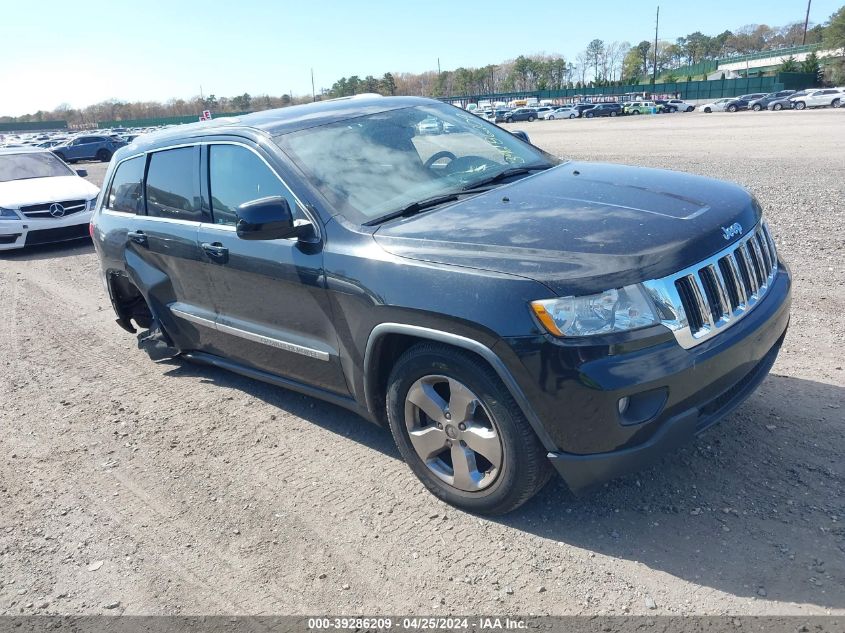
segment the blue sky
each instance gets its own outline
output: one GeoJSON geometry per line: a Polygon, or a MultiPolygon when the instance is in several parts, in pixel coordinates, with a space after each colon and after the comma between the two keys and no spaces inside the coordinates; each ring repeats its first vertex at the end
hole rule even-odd
{"type": "MultiPolygon", "coordinates": [[[[246,92],[253,94],[311,93],[310,68],[314,68],[317,91],[343,76],[402,71],[418,72],[436,68],[438,56],[443,70],[494,63],[525,53],[560,53],[572,61],[591,39],[639,41],[653,38],[655,1],[605,0],[598,2],[533,2],[529,0],[456,0],[343,2],[334,0],[298,1],[239,0],[235,1],[89,0],[75,2],[46,0],[38,3],[6,2],[2,12],[2,54],[0,58],[0,116],[52,109],[64,101],[77,108],[111,98],[126,100],[165,100],[172,97],[188,98],[200,93],[232,96],[246,92]]],[[[807,0],[674,0],[661,5],[661,39],[671,40],[698,29],[708,35],[758,22],[776,26],[803,20],[807,0]]],[[[813,0],[810,19],[817,24],[825,21],[845,0],[813,0]]]]}

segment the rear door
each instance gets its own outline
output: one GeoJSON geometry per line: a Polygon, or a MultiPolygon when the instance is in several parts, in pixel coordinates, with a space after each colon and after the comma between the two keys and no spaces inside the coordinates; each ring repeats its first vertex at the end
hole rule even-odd
{"type": "Polygon", "coordinates": [[[214,329],[215,313],[209,297],[209,281],[197,240],[199,225],[205,218],[201,202],[200,181],[200,146],[183,146],[153,152],[148,155],[144,185],[145,201],[145,214],[136,216],[134,230],[127,234],[126,265],[140,288],[146,292],[149,304],[179,348],[188,350],[205,348],[214,329]]]}
{"type": "Polygon", "coordinates": [[[256,146],[245,141],[209,143],[205,149],[207,164],[203,183],[212,219],[200,226],[199,239],[202,256],[212,282],[212,293],[218,317],[212,352],[256,368],[337,393],[347,394],[348,390],[339,360],[337,340],[324,280],[322,246],[318,218],[309,215],[271,164],[274,158],[256,146]],[[315,239],[242,240],[236,234],[237,208],[241,204],[267,196],[281,196],[287,199],[295,218],[315,224],[315,239]]]}

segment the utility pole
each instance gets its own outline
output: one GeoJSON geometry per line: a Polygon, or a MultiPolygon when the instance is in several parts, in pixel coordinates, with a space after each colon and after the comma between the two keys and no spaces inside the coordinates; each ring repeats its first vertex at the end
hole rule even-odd
{"type": "Polygon", "coordinates": [[[654,49],[653,54],[653,72],[652,83],[653,87],[656,83],[657,69],[657,53],[658,37],[659,15],[659,4],[657,8],[655,31],[654,49]]]}
{"type": "Polygon", "coordinates": [[[311,73],[312,93],[312,102],[316,102],[316,97],[314,79],[314,75],[313,68],[311,68],[311,73]]]}
{"type": "Polygon", "coordinates": [[[437,61],[438,73],[438,77],[441,73],[441,69],[440,60],[438,56],[437,61]]]}
{"type": "Polygon", "coordinates": [[[806,45],[806,39],[808,27],[810,8],[811,4],[811,0],[808,0],[803,33],[802,41],[802,45],[806,45]]]}

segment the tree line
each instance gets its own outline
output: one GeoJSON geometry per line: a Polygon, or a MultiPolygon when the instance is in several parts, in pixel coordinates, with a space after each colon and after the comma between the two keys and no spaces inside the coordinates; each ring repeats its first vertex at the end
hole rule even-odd
{"type": "MultiPolygon", "coordinates": [[[[738,55],[775,50],[800,44],[804,38],[803,23],[793,23],[782,27],[752,25],[710,36],[697,31],[671,42],[659,40],[655,54],[653,41],[643,40],[633,46],[627,42],[606,42],[595,37],[572,61],[559,54],[538,53],[476,68],[461,67],[451,71],[414,73],[388,72],[377,78],[373,75],[341,77],[315,98],[331,98],[366,93],[444,97],[523,91],[551,90],[591,86],[645,83],[656,74],[662,81],[680,81],[706,78],[703,74],[694,76],[689,73],[691,67],[701,62],[738,55]]],[[[312,95],[255,96],[245,93],[231,97],[198,96],[188,99],[174,99],[164,102],[128,102],[109,100],[79,109],[63,104],[51,111],[41,111],[19,117],[0,116],[0,122],[26,122],[64,119],[73,127],[92,126],[101,121],[125,120],[196,115],[205,110],[222,113],[271,109],[311,101],[312,95]]],[[[826,48],[845,51],[845,5],[823,25],[815,25],[806,33],[806,44],[822,43],[826,48]]],[[[819,59],[815,55],[801,64],[794,59],[785,59],[779,70],[790,71],[819,72],[819,59]]],[[[836,84],[845,82],[845,58],[829,66],[830,80],[836,84]]]]}

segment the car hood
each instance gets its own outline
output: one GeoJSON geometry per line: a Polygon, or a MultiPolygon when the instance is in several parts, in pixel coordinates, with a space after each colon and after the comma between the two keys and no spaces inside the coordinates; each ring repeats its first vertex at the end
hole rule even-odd
{"type": "Polygon", "coordinates": [[[99,188],[81,177],[76,175],[37,178],[0,182],[0,207],[9,208],[17,208],[21,206],[64,200],[89,199],[98,194],[99,188]]]}
{"type": "Polygon", "coordinates": [[[740,237],[723,230],[739,222],[744,234],[760,220],[761,212],[758,204],[746,190],[730,183],[672,171],[593,163],[571,162],[436,210],[383,225],[373,234],[378,245],[394,255],[438,263],[470,267],[526,277],[543,283],[559,295],[582,294],[666,276],[719,252],[740,237]]]}

